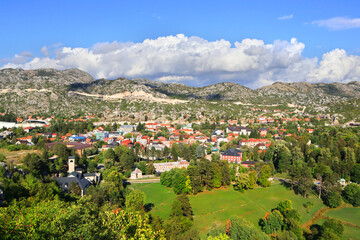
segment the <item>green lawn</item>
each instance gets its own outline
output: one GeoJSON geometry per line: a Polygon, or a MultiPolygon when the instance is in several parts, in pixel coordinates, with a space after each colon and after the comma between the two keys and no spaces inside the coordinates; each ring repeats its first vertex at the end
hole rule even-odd
{"type": "Polygon", "coordinates": [[[344,229],[343,239],[350,240],[360,240],[360,229],[352,227],[346,225],[345,224],[344,229]]]}
{"type": "Polygon", "coordinates": [[[347,222],[360,226],[360,208],[346,207],[344,208],[331,210],[325,213],[325,216],[330,217],[337,218],[343,221],[347,222]]]}
{"type": "Polygon", "coordinates": [[[195,225],[199,228],[201,233],[206,233],[209,226],[215,221],[225,222],[232,215],[240,216],[257,226],[259,218],[264,217],[266,213],[276,206],[280,201],[288,199],[292,201],[294,208],[300,211],[302,223],[309,221],[315,214],[315,212],[324,206],[320,200],[314,197],[308,198],[304,198],[293,193],[293,191],[287,189],[278,183],[268,188],[259,188],[241,193],[235,191],[230,187],[225,190],[215,190],[194,196],[190,196],[190,201],[193,208],[195,225]],[[311,202],[315,205],[309,209],[309,211],[302,206],[307,202],[311,202]]]}
{"type": "MultiPolygon", "coordinates": [[[[346,225],[344,225],[344,232],[342,238],[342,239],[347,240],[360,240],[360,229],[346,225]]],[[[321,225],[325,222],[325,219],[320,219],[315,223],[321,225]]],[[[327,215],[326,213],[325,215],[327,215]]]]}
{"type": "MultiPolygon", "coordinates": [[[[360,208],[346,207],[344,208],[343,208],[331,210],[325,213],[325,216],[328,217],[336,218],[340,220],[354,224],[358,226],[360,226],[360,208]]],[[[344,225],[344,230],[343,239],[360,239],[360,230],[359,228],[351,227],[353,226],[344,225]]],[[[320,224],[319,221],[316,223],[320,224]]]]}
{"type": "MultiPolygon", "coordinates": [[[[203,238],[207,232],[208,227],[215,221],[225,222],[229,217],[234,215],[242,217],[257,226],[259,218],[263,217],[266,213],[276,206],[280,201],[288,199],[292,201],[294,208],[300,211],[302,219],[301,223],[306,222],[312,218],[317,210],[324,206],[320,200],[315,197],[305,198],[295,194],[277,182],[269,188],[258,188],[241,193],[233,190],[232,187],[210,191],[195,195],[189,197],[193,209],[195,226],[199,229],[203,238]],[[315,205],[308,210],[302,205],[307,202],[311,202],[315,205]]],[[[147,184],[132,184],[131,187],[144,191],[147,197],[145,202],[154,204],[152,213],[161,217],[166,220],[170,212],[171,205],[176,196],[171,189],[165,187],[158,183],[151,183],[147,184]]]]}
{"type": "Polygon", "coordinates": [[[166,220],[168,218],[170,211],[172,202],[175,200],[176,196],[173,192],[173,190],[169,188],[165,187],[159,183],[134,183],[129,186],[135,188],[133,189],[138,189],[142,191],[146,194],[146,203],[150,203],[154,204],[154,205],[151,211],[154,215],[159,215],[162,219],[166,220]]]}

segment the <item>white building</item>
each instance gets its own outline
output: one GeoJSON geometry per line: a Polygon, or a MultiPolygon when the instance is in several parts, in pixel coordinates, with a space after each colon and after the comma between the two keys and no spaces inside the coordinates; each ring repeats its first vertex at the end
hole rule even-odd
{"type": "Polygon", "coordinates": [[[155,163],[153,164],[155,168],[156,173],[161,173],[167,171],[169,171],[174,168],[187,168],[189,166],[189,162],[182,160],[183,161],[173,162],[159,163],[155,163]]]}
{"type": "Polygon", "coordinates": [[[131,177],[129,178],[133,179],[137,179],[142,178],[142,171],[140,169],[136,168],[131,174],[131,177]]]}

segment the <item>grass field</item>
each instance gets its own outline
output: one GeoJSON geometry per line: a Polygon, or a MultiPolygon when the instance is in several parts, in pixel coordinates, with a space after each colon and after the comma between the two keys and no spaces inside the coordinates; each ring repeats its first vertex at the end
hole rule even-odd
{"type": "MultiPolygon", "coordinates": [[[[279,203],[280,201],[288,199],[292,201],[294,208],[300,211],[302,219],[301,223],[306,222],[312,218],[317,210],[324,206],[320,200],[315,197],[306,198],[296,195],[278,182],[276,182],[269,188],[258,188],[242,193],[234,191],[231,187],[206,192],[189,197],[193,209],[194,217],[194,223],[200,231],[202,238],[206,234],[209,226],[215,221],[225,222],[232,215],[241,216],[258,227],[258,220],[279,203]],[[311,202],[315,205],[308,210],[302,205],[307,202],[311,202]]],[[[170,212],[171,205],[176,196],[171,189],[165,187],[158,183],[152,184],[132,184],[131,186],[137,189],[144,191],[147,197],[146,202],[155,204],[152,210],[153,214],[161,216],[166,221],[170,212]]]]}
{"type": "Polygon", "coordinates": [[[175,200],[176,196],[173,192],[173,190],[169,188],[163,186],[159,183],[139,183],[137,184],[132,184],[129,186],[135,188],[133,189],[138,189],[142,191],[146,194],[146,203],[150,203],[154,204],[154,206],[151,211],[154,215],[159,215],[162,219],[166,220],[168,218],[170,211],[172,202],[175,200]]]}
{"type": "Polygon", "coordinates": [[[21,165],[22,163],[22,159],[29,153],[35,153],[39,155],[41,154],[41,151],[39,150],[25,150],[13,151],[9,151],[6,149],[0,149],[0,153],[3,154],[6,158],[6,162],[9,163],[12,161],[13,163],[17,165],[21,165]]]}
{"type": "MultiPolygon", "coordinates": [[[[360,227],[360,208],[346,207],[343,208],[331,210],[327,212],[324,214],[326,217],[330,217],[338,219],[349,223],[354,224],[360,227]]],[[[347,225],[344,225],[345,228],[344,231],[343,239],[356,239],[360,240],[360,229],[358,228],[347,225]]],[[[319,224],[322,222],[318,221],[317,223],[319,224]]]]}
{"type": "MultiPolygon", "coordinates": [[[[346,225],[344,225],[344,232],[342,238],[342,239],[347,240],[360,240],[360,229],[346,225]]],[[[325,221],[325,219],[321,219],[317,221],[316,224],[322,225],[325,221]]],[[[327,215],[329,214],[324,214],[327,215]]]]}
{"type": "Polygon", "coordinates": [[[358,226],[360,226],[360,208],[346,207],[344,208],[343,208],[331,210],[325,213],[326,218],[327,217],[331,217],[340,219],[340,220],[354,224],[358,226]]]}

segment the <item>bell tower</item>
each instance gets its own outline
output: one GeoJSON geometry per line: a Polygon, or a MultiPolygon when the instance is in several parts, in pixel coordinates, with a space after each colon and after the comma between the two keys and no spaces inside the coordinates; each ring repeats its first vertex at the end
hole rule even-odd
{"type": "Polygon", "coordinates": [[[74,156],[70,156],[68,159],[68,173],[75,172],[75,158],[74,156]]]}

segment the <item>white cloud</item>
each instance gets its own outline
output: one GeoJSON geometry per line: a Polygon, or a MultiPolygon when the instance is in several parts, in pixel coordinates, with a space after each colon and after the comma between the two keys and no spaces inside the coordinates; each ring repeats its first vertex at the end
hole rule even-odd
{"type": "MultiPolygon", "coordinates": [[[[90,48],[81,48],[59,47],[53,50],[53,54],[44,57],[24,58],[20,62],[17,55],[6,62],[1,68],[21,68],[25,69],[46,68],[54,68],[58,69],[77,68],[90,73],[96,78],[106,78],[113,79],[118,77],[137,78],[147,78],[167,82],[180,82],[196,86],[200,86],[225,81],[231,81],[254,88],[272,83],[276,81],[291,82],[300,81],[317,82],[324,81],[331,82],[335,81],[344,82],[355,80],[360,80],[360,56],[349,55],[343,50],[337,49],[324,54],[320,61],[316,58],[304,58],[302,55],[305,45],[294,38],[289,41],[283,41],[277,40],[269,45],[258,39],[244,39],[233,44],[223,39],[216,41],[210,41],[197,37],[188,37],[181,34],[174,36],[160,37],[156,39],[147,39],[139,43],[126,42],[98,43],[90,48]]],[[[47,47],[41,50],[46,54],[47,47]]]]}
{"type": "Polygon", "coordinates": [[[337,17],[336,17],[333,18],[320,20],[314,21],[311,23],[320,27],[324,27],[329,29],[332,30],[340,30],[356,28],[360,28],[360,18],[337,17]]]}
{"type": "Polygon", "coordinates": [[[293,18],[294,17],[293,14],[289,14],[291,15],[286,15],[278,17],[278,20],[288,20],[293,18]]]}
{"type": "Polygon", "coordinates": [[[180,82],[193,80],[196,79],[192,76],[164,76],[160,77],[155,79],[155,80],[163,82],[180,82]]]}
{"type": "Polygon", "coordinates": [[[21,64],[25,63],[34,56],[33,55],[31,52],[23,52],[19,54],[15,54],[14,57],[10,58],[0,59],[0,63],[6,63],[10,62],[14,64],[21,64]]]}

